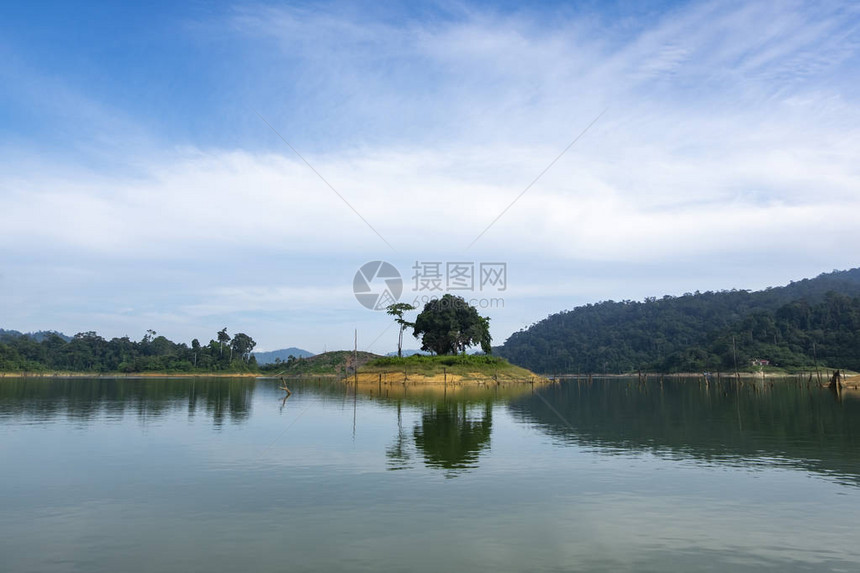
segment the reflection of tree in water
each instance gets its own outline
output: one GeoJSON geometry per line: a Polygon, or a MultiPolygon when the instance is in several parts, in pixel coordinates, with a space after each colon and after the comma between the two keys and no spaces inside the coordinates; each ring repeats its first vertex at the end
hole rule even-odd
{"type": "Polygon", "coordinates": [[[388,470],[395,470],[408,469],[412,467],[411,462],[411,455],[409,451],[409,441],[408,436],[403,428],[402,421],[402,406],[398,401],[397,406],[397,413],[398,433],[393,444],[386,449],[386,455],[388,459],[388,470]]]}
{"type": "Polygon", "coordinates": [[[641,382],[636,379],[581,380],[545,387],[510,404],[509,408],[514,417],[537,426],[543,431],[565,442],[599,449],[608,454],[632,451],[648,451],[717,463],[777,463],[845,477],[860,484],[860,401],[847,394],[840,402],[827,390],[805,384],[795,378],[780,380],[746,380],[740,383],[730,377],[706,382],[701,379],[668,379],[641,382]]]}
{"type": "Polygon", "coordinates": [[[189,417],[193,417],[201,410],[211,417],[216,426],[221,426],[226,419],[236,423],[248,420],[255,380],[214,378],[170,379],[111,379],[103,378],[35,379],[22,378],[3,381],[0,385],[0,416],[7,416],[48,420],[59,416],[85,423],[98,416],[121,417],[128,413],[133,413],[142,420],[154,419],[179,410],[187,410],[189,417]]]}
{"type": "Polygon", "coordinates": [[[204,393],[201,402],[205,403],[207,414],[211,415],[216,426],[221,426],[227,416],[233,423],[244,422],[249,418],[249,407],[253,390],[253,384],[246,381],[238,384],[234,381],[218,381],[222,383],[209,383],[204,386],[204,393]]]}
{"type": "Polygon", "coordinates": [[[413,433],[416,448],[423,453],[426,464],[431,467],[453,470],[463,470],[477,467],[477,462],[480,452],[489,447],[492,424],[492,402],[486,401],[478,417],[470,410],[465,402],[438,402],[428,407],[422,414],[420,423],[415,426],[413,433]]]}

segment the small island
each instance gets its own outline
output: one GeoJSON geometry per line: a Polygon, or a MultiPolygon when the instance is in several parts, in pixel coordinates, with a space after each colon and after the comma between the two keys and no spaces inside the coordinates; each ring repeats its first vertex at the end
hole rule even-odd
{"type": "Polygon", "coordinates": [[[428,302],[413,322],[403,317],[406,313],[417,309],[408,303],[396,303],[387,307],[387,312],[399,327],[397,343],[397,356],[380,356],[365,352],[335,351],[304,359],[291,358],[288,362],[277,365],[283,367],[275,374],[285,377],[314,377],[335,376],[347,383],[377,387],[392,385],[407,386],[471,387],[513,385],[523,386],[550,382],[547,379],[492,354],[489,318],[480,316],[475,308],[467,303],[462,297],[448,294],[428,302]],[[413,335],[421,341],[421,353],[403,357],[403,334],[410,327],[413,335]],[[480,345],[481,353],[468,355],[467,350],[480,345]]]}
{"type": "Polygon", "coordinates": [[[353,369],[352,381],[359,384],[443,385],[534,384],[549,381],[527,370],[511,364],[506,360],[492,355],[491,336],[489,330],[489,318],[481,315],[461,297],[445,293],[441,298],[432,300],[426,303],[413,323],[405,319],[403,314],[417,308],[405,303],[390,304],[387,310],[399,327],[397,357],[379,357],[353,369]],[[408,328],[412,328],[412,334],[421,341],[421,350],[432,354],[417,354],[407,357],[402,356],[403,333],[408,328]],[[482,354],[467,354],[467,350],[474,346],[480,346],[482,354]]]}
{"type": "Polygon", "coordinates": [[[380,357],[370,361],[358,368],[352,376],[347,376],[346,381],[356,381],[360,384],[444,385],[494,385],[547,383],[548,380],[528,370],[511,364],[504,359],[490,355],[421,355],[417,354],[407,357],[380,357]]]}

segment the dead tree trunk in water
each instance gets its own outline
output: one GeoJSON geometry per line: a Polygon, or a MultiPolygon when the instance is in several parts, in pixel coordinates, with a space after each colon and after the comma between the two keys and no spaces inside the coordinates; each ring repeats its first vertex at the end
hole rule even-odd
{"type": "Polygon", "coordinates": [[[842,376],[839,370],[835,370],[833,374],[828,385],[829,388],[837,391],[841,390],[842,386],[842,376]]]}
{"type": "Polygon", "coordinates": [[[816,346],[814,341],[812,345],[813,349],[814,363],[816,371],[816,373],[819,385],[823,385],[821,383],[821,376],[819,368],[818,369],[817,355],[816,346]]]}

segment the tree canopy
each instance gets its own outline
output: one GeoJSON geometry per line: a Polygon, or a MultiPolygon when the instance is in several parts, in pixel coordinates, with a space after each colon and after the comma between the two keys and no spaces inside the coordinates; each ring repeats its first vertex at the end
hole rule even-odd
{"type": "Polygon", "coordinates": [[[212,339],[207,346],[202,346],[197,339],[193,339],[190,347],[184,343],[175,343],[149,329],[140,341],[133,341],[128,336],[107,340],[93,331],[78,333],[68,341],[56,333],[48,333],[39,340],[19,333],[9,334],[7,330],[0,337],[0,371],[35,371],[114,372],[126,373],[137,372],[168,372],[257,371],[256,358],[250,354],[256,343],[251,337],[243,333],[238,333],[230,338],[225,328],[216,335],[218,340],[212,339]],[[231,353],[224,353],[222,349],[225,339],[232,340],[231,353]]]}
{"type": "Polygon", "coordinates": [[[479,344],[483,351],[489,354],[492,350],[489,329],[489,318],[480,316],[475,308],[470,305],[461,297],[445,293],[441,298],[427,302],[414,323],[413,335],[421,339],[422,345],[420,349],[442,355],[463,352],[469,347],[479,344]]]}
{"type": "Polygon", "coordinates": [[[678,297],[649,298],[642,301],[608,301],[582,306],[550,316],[527,329],[513,334],[497,352],[515,364],[539,372],[575,372],[618,373],[645,370],[666,372],[729,371],[734,369],[735,354],[740,369],[752,369],[752,360],[768,360],[771,366],[794,368],[810,366],[816,361],[835,368],[860,369],[860,269],[829,273],[780,287],[754,292],[742,290],[688,293],[678,297]]]}

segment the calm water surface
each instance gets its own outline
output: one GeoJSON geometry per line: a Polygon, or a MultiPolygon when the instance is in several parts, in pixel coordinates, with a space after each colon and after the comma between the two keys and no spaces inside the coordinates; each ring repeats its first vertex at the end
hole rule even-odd
{"type": "Polygon", "coordinates": [[[420,392],[370,387],[357,392],[333,382],[289,381],[293,394],[286,402],[277,382],[267,380],[185,379],[141,380],[0,378],[0,572],[143,571],[661,571],[860,571],[860,399],[785,382],[742,386],[676,381],[639,383],[635,380],[570,382],[533,391],[420,392]]]}

